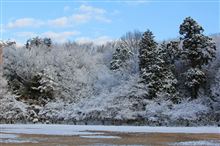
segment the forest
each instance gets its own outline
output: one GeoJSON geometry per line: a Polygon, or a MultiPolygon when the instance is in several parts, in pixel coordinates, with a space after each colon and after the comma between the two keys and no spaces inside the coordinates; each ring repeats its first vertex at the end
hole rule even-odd
{"type": "Polygon", "coordinates": [[[72,41],[61,43],[57,43],[48,38],[41,38],[37,37],[29,39],[26,45],[19,47],[12,45],[4,48],[3,55],[3,61],[0,78],[0,123],[45,123],[86,124],[102,124],[107,125],[112,124],[116,125],[127,124],[131,125],[178,126],[219,125],[220,118],[220,33],[206,35],[202,26],[191,17],[186,17],[179,27],[179,36],[173,39],[163,41],[159,42],[155,40],[153,32],[147,28],[145,32],[141,32],[137,30],[125,33],[120,39],[108,42],[102,45],[98,45],[94,43],[79,43],[72,41]]]}

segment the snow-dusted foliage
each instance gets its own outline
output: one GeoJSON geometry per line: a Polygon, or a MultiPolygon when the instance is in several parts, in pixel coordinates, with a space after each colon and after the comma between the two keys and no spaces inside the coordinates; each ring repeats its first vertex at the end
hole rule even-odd
{"type": "Polygon", "coordinates": [[[219,99],[220,95],[220,68],[219,68],[216,74],[216,79],[215,77],[214,84],[212,86],[211,91],[212,89],[212,93],[214,97],[218,97],[219,99]]]}
{"type": "Polygon", "coordinates": [[[36,37],[32,38],[28,40],[27,40],[26,44],[26,48],[29,49],[30,49],[35,46],[35,47],[44,46],[50,47],[52,44],[52,40],[49,38],[43,38],[36,37]]]}
{"type": "Polygon", "coordinates": [[[7,85],[7,81],[2,77],[2,68],[0,65],[0,99],[2,99],[4,95],[5,95],[7,90],[7,86],[5,85],[7,85]]]}
{"type": "MultiPolygon", "coordinates": [[[[160,83],[158,80],[157,75],[158,75],[161,68],[157,63],[157,43],[155,42],[153,33],[149,30],[147,30],[143,35],[141,40],[140,42],[139,57],[139,61],[140,75],[143,80],[144,83],[148,84],[149,92],[149,97],[152,98],[156,97],[156,94],[159,89],[161,84],[160,83]]],[[[160,61],[159,59],[158,61],[160,61]]]]}
{"type": "Polygon", "coordinates": [[[47,99],[52,98],[54,90],[55,85],[51,76],[50,72],[45,71],[47,70],[49,71],[50,66],[48,64],[52,64],[52,60],[48,58],[47,53],[48,55],[48,50],[41,48],[40,51],[36,48],[32,50],[28,50],[25,48],[20,48],[10,47],[5,49],[4,54],[4,75],[8,80],[8,84],[12,92],[16,94],[19,98],[24,99],[36,99],[34,100],[47,99]]]}
{"type": "Polygon", "coordinates": [[[115,52],[113,54],[112,59],[110,63],[110,68],[113,70],[123,70],[127,72],[137,73],[138,71],[138,63],[139,47],[139,43],[141,39],[142,35],[142,33],[138,31],[133,31],[135,32],[129,32],[125,34],[125,35],[121,37],[117,44],[115,52]]]}
{"type": "MultiPolygon", "coordinates": [[[[219,117],[220,91],[219,86],[220,78],[219,49],[220,44],[216,43],[217,49],[217,53],[216,58],[213,63],[206,66],[202,66],[202,70],[198,67],[193,67],[186,63],[185,71],[187,71],[187,84],[192,87],[206,80],[206,83],[199,94],[197,100],[184,95],[185,90],[176,85],[178,78],[178,83],[183,85],[186,83],[175,76],[183,76],[184,74],[179,73],[177,68],[181,50],[180,48],[182,44],[176,41],[166,42],[159,45],[154,41],[152,32],[147,31],[141,40],[140,33],[128,33],[118,41],[108,43],[98,46],[91,43],[85,44],[79,44],[72,42],[61,44],[55,44],[49,47],[43,45],[37,46],[32,46],[31,50],[24,47],[18,48],[11,46],[4,49],[4,65],[3,76],[0,76],[0,122],[5,123],[15,122],[52,123],[87,124],[123,124],[154,125],[187,125],[191,126],[202,125],[217,125],[219,121],[219,117]],[[121,61],[120,69],[116,70],[111,70],[111,62],[115,59],[121,61]],[[153,90],[157,98],[151,99],[149,95],[153,90]],[[178,103],[172,101],[178,97],[178,103]],[[117,51],[121,43],[124,45],[117,51]]],[[[217,36],[215,40],[219,40],[217,36]]]]}
{"type": "Polygon", "coordinates": [[[181,121],[183,125],[187,125],[187,122],[194,121],[195,119],[195,121],[201,118],[201,117],[197,115],[204,115],[208,113],[210,109],[202,102],[204,102],[203,99],[197,99],[192,101],[188,99],[186,99],[182,100],[180,104],[173,104],[171,101],[162,99],[159,99],[155,100],[147,101],[146,106],[146,115],[149,120],[156,123],[161,122],[164,124],[167,124],[171,122],[172,120],[172,123],[180,124],[181,126],[181,121]]]}
{"type": "Polygon", "coordinates": [[[210,37],[206,36],[202,34],[204,30],[203,29],[197,22],[190,17],[186,17],[188,18],[185,18],[183,23],[180,25],[180,29],[179,33],[184,37],[181,38],[183,42],[182,49],[183,47],[182,56],[185,60],[186,58],[186,62],[188,62],[190,67],[186,73],[185,72],[186,78],[186,83],[185,83],[190,90],[192,98],[196,98],[197,96],[198,91],[200,87],[204,82],[206,77],[205,73],[201,70],[203,65],[207,65],[210,61],[212,61],[215,56],[216,45],[215,44],[210,37]]]}
{"type": "MultiPolygon", "coordinates": [[[[50,119],[61,117],[68,113],[62,113],[67,107],[71,114],[66,117],[66,119],[75,117],[72,115],[81,113],[76,110],[78,109],[82,113],[86,112],[89,114],[98,112],[89,106],[100,107],[99,110],[107,113],[109,108],[115,110],[114,106],[122,107],[123,101],[125,100],[129,100],[128,105],[123,105],[125,110],[132,102],[136,96],[141,97],[147,94],[147,89],[138,84],[139,78],[138,72],[116,72],[110,69],[109,64],[111,60],[113,52],[116,47],[116,41],[102,46],[98,46],[91,44],[87,44],[79,45],[75,43],[68,43],[60,45],[54,45],[49,49],[46,47],[33,47],[29,50],[24,47],[20,48],[8,47],[4,52],[4,76],[8,78],[9,87],[17,85],[17,81],[21,91],[29,91],[23,95],[29,95],[22,98],[20,92],[16,89],[12,88],[18,95],[16,99],[27,102],[29,104],[36,104],[44,107],[45,108],[31,109],[31,105],[27,108],[29,114],[34,115],[29,118],[31,122],[36,118],[39,120],[46,121],[44,117],[50,119]],[[53,95],[52,101],[51,101],[48,94],[48,89],[53,95]],[[118,99],[121,99],[121,104],[117,103],[118,99]],[[91,105],[85,106],[86,102],[91,105]],[[127,97],[131,95],[130,99],[127,97]]],[[[126,112],[122,109],[117,112],[126,112]]],[[[133,65],[137,67],[139,65],[135,64],[133,65]]],[[[138,62],[136,59],[133,63],[138,62]]],[[[76,118],[79,117],[84,118],[79,115],[76,118]]],[[[132,60],[135,58],[129,58],[132,60]]]]}
{"type": "Polygon", "coordinates": [[[213,82],[213,84],[212,82],[210,89],[211,87],[211,96],[213,96],[213,104],[214,112],[218,113],[220,116],[220,68],[218,68],[215,78],[213,82]]]}
{"type": "Polygon", "coordinates": [[[45,47],[34,47],[30,50],[26,49],[25,47],[21,48],[13,48],[13,47],[5,49],[4,56],[5,63],[4,66],[4,74],[8,79],[10,84],[16,84],[12,81],[15,79],[22,83],[27,81],[28,82],[33,83],[33,79],[39,77],[37,86],[29,87],[33,90],[36,90],[43,94],[41,89],[45,89],[49,86],[53,86],[56,91],[55,97],[67,100],[72,102],[73,101],[87,97],[96,96],[106,91],[110,90],[114,87],[123,83],[124,80],[128,81],[131,77],[131,74],[128,72],[122,75],[111,70],[110,71],[109,63],[111,59],[111,55],[114,49],[115,49],[116,43],[112,42],[103,46],[97,46],[90,44],[79,45],[75,43],[69,43],[61,45],[56,45],[52,46],[49,50],[45,47]],[[45,83],[43,79],[48,79],[45,83]]]}
{"type": "Polygon", "coordinates": [[[179,41],[168,41],[170,42],[165,43],[167,42],[163,42],[161,45],[161,47],[163,47],[165,52],[164,57],[165,62],[171,65],[174,65],[175,61],[176,61],[180,58],[181,52],[179,45],[179,41]]]}
{"type": "Polygon", "coordinates": [[[123,42],[120,42],[119,45],[113,55],[113,56],[112,60],[110,64],[111,64],[111,69],[114,70],[118,70],[120,68],[127,68],[128,66],[128,59],[133,55],[128,45],[127,47],[123,42]]]}
{"type": "Polygon", "coordinates": [[[176,59],[176,57],[179,55],[172,55],[171,51],[172,52],[177,51],[177,43],[171,42],[167,44],[166,45],[162,44],[158,47],[158,50],[157,55],[159,59],[158,59],[159,61],[157,62],[161,69],[159,72],[160,76],[159,74],[160,81],[162,85],[159,90],[160,91],[160,95],[158,96],[161,96],[161,94],[165,94],[162,96],[166,96],[176,102],[178,97],[178,92],[176,88],[177,82],[177,80],[174,74],[174,69],[175,71],[174,64],[173,64],[176,59]],[[169,45],[171,44],[172,46],[169,45]]]}
{"type": "Polygon", "coordinates": [[[6,123],[10,123],[21,122],[23,123],[27,121],[28,114],[27,111],[27,106],[24,102],[18,101],[17,101],[15,96],[8,93],[2,98],[0,98],[0,117],[1,121],[0,122],[6,123]]]}
{"type": "Polygon", "coordinates": [[[197,95],[198,90],[201,84],[203,84],[206,80],[206,78],[205,73],[198,68],[190,68],[190,70],[189,68],[185,74],[186,81],[185,84],[191,91],[191,94],[192,92],[195,98],[197,95]]]}
{"type": "Polygon", "coordinates": [[[6,80],[2,77],[2,71],[0,68],[0,120],[1,118],[0,122],[7,123],[15,123],[15,121],[25,122],[26,116],[27,118],[27,113],[26,109],[27,105],[25,103],[17,101],[14,95],[13,95],[9,93],[7,88],[7,84],[6,80]]]}
{"type": "Polygon", "coordinates": [[[80,100],[77,104],[69,103],[63,103],[63,101],[57,102],[52,102],[46,105],[46,107],[39,113],[44,116],[48,119],[57,119],[67,121],[84,121],[85,123],[91,121],[109,121],[118,120],[125,121],[129,119],[135,120],[138,116],[138,112],[144,111],[144,106],[142,102],[143,96],[148,92],[145,86],[141,84],[137,84],[138,82],[138,74],[136,76],[127,81],[125,81],[121,84],[116,85],[110,90],[104,90],[101,94],[94,96],[88,97],[80,100]]]}
{"type": "Polygon", "coordinates": [[[154,37],[151,31],[147,30],[144,34],[140,43],[140,61],[139,65],[141,70],[141,79],[142,77],[144,83],[148,86],[149,90],[149,98],[153,98],[161,96],[168,98],[176,98],[176,92],[175,85],[177,84],[177,80],[176,80],[172,70],[171,58],[173,58],[171,55],[172,48],[170,46],[169,49],[170,53],[167,53],[167,49],[168,47],[164,44],[160,45],[159,47],[155,41],[154,42],[154,37]]]}
{"type": "Polygon", "coordinates": [[[151,62],[154,61],[156,58],[156,54],[157,42],[155,42],[153,33],[149,30],[147,30],[143,35],[139,45],[140,45],[139,54],[139,65],[140,71],[145,70],[143,69],[147,69],[155,62],[151,62]]]}

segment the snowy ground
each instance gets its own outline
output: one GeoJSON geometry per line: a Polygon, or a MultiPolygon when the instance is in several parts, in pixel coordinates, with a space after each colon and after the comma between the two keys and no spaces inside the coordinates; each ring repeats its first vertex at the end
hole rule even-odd
{"type": "Polygon", "coordinates": [[[220,143],[218,143],[215,141],[189,141],[185,142],[179,142],[171,144],[171,145],[176,146],[219,146],[220,144],[220,143]]]}
{"type": "Polygon", "coordinates": [[[0,127],[0,143],[1,143],[7,146],[8,144],[25,145],[31,146],[35,144],[44,145],[54,145],[49,143],[51,142],[60,144],[71,145],[90,145],[142,145],[155,145],[160,144],[172,146],[194,146],[192,145],[201,146],[216,146],[220,145],[220,127],[159,127],[137,126],[106,126],[72,125],[45,125],[41,124],[33,125],[21,125],[17,124],[13,125],[1,124],[0,127]]]}
{"type": "Polygon", "coordinates": [[[90,125],[52,125],[38,124],[34,125],[30,124],[24,125],[14,124],[16,125],[4,124],[0,124],[0,128],[2,133],[12,133],[31,134],[35,134],[56,135],[79,135],[84,134],[82,135],[87,135],[94,134],[91,132],[87,132],[90,131],[99,131],[99,132],[95,134],[102,134],[100,131],[116,132],[125,133],[213,133],[220,134],[220,127],[159,127],[139,126],[110,126],[90,125]]]}

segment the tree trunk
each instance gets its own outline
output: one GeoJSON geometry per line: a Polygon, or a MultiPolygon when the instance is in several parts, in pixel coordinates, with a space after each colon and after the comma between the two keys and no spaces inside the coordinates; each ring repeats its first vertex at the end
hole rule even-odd
{"type": "Polygon", "coordinates": [[[196,87],[192,87],[191,91],[191,95],[193,99],[196,99],[198,94],[198,88],[196,87]]]}

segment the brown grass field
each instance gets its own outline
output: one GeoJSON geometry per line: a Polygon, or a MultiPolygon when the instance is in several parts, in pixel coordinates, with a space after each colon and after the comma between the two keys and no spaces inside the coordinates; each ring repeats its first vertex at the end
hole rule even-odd
{"type": "Polygon", "coordinates": [[[19,133],[18,138],[21,139],[32,141],[36,141],[39,143],[33,143],[29,142],[23,143],[0,143],[0,146],[68,146],[89,145],[100,145],[98,146],[105,145],[144,145],[167,146],[171,144],[172,143],[178,142],[193,141],[201,141],[208,140],[206,141],[212,140],[217,141],[216,145],[220,144],[220,134],[195,134],[177,133],[179,134],[171,133],[121,133],[105,132],[106,137],[107,136],[111,135],[112,136],[117,136],[121,138],[104,139],[106,138],[99,139],[101,138],[83,138],[79,136],[62,136],[42,135],[20,134],[19,133]]]}

